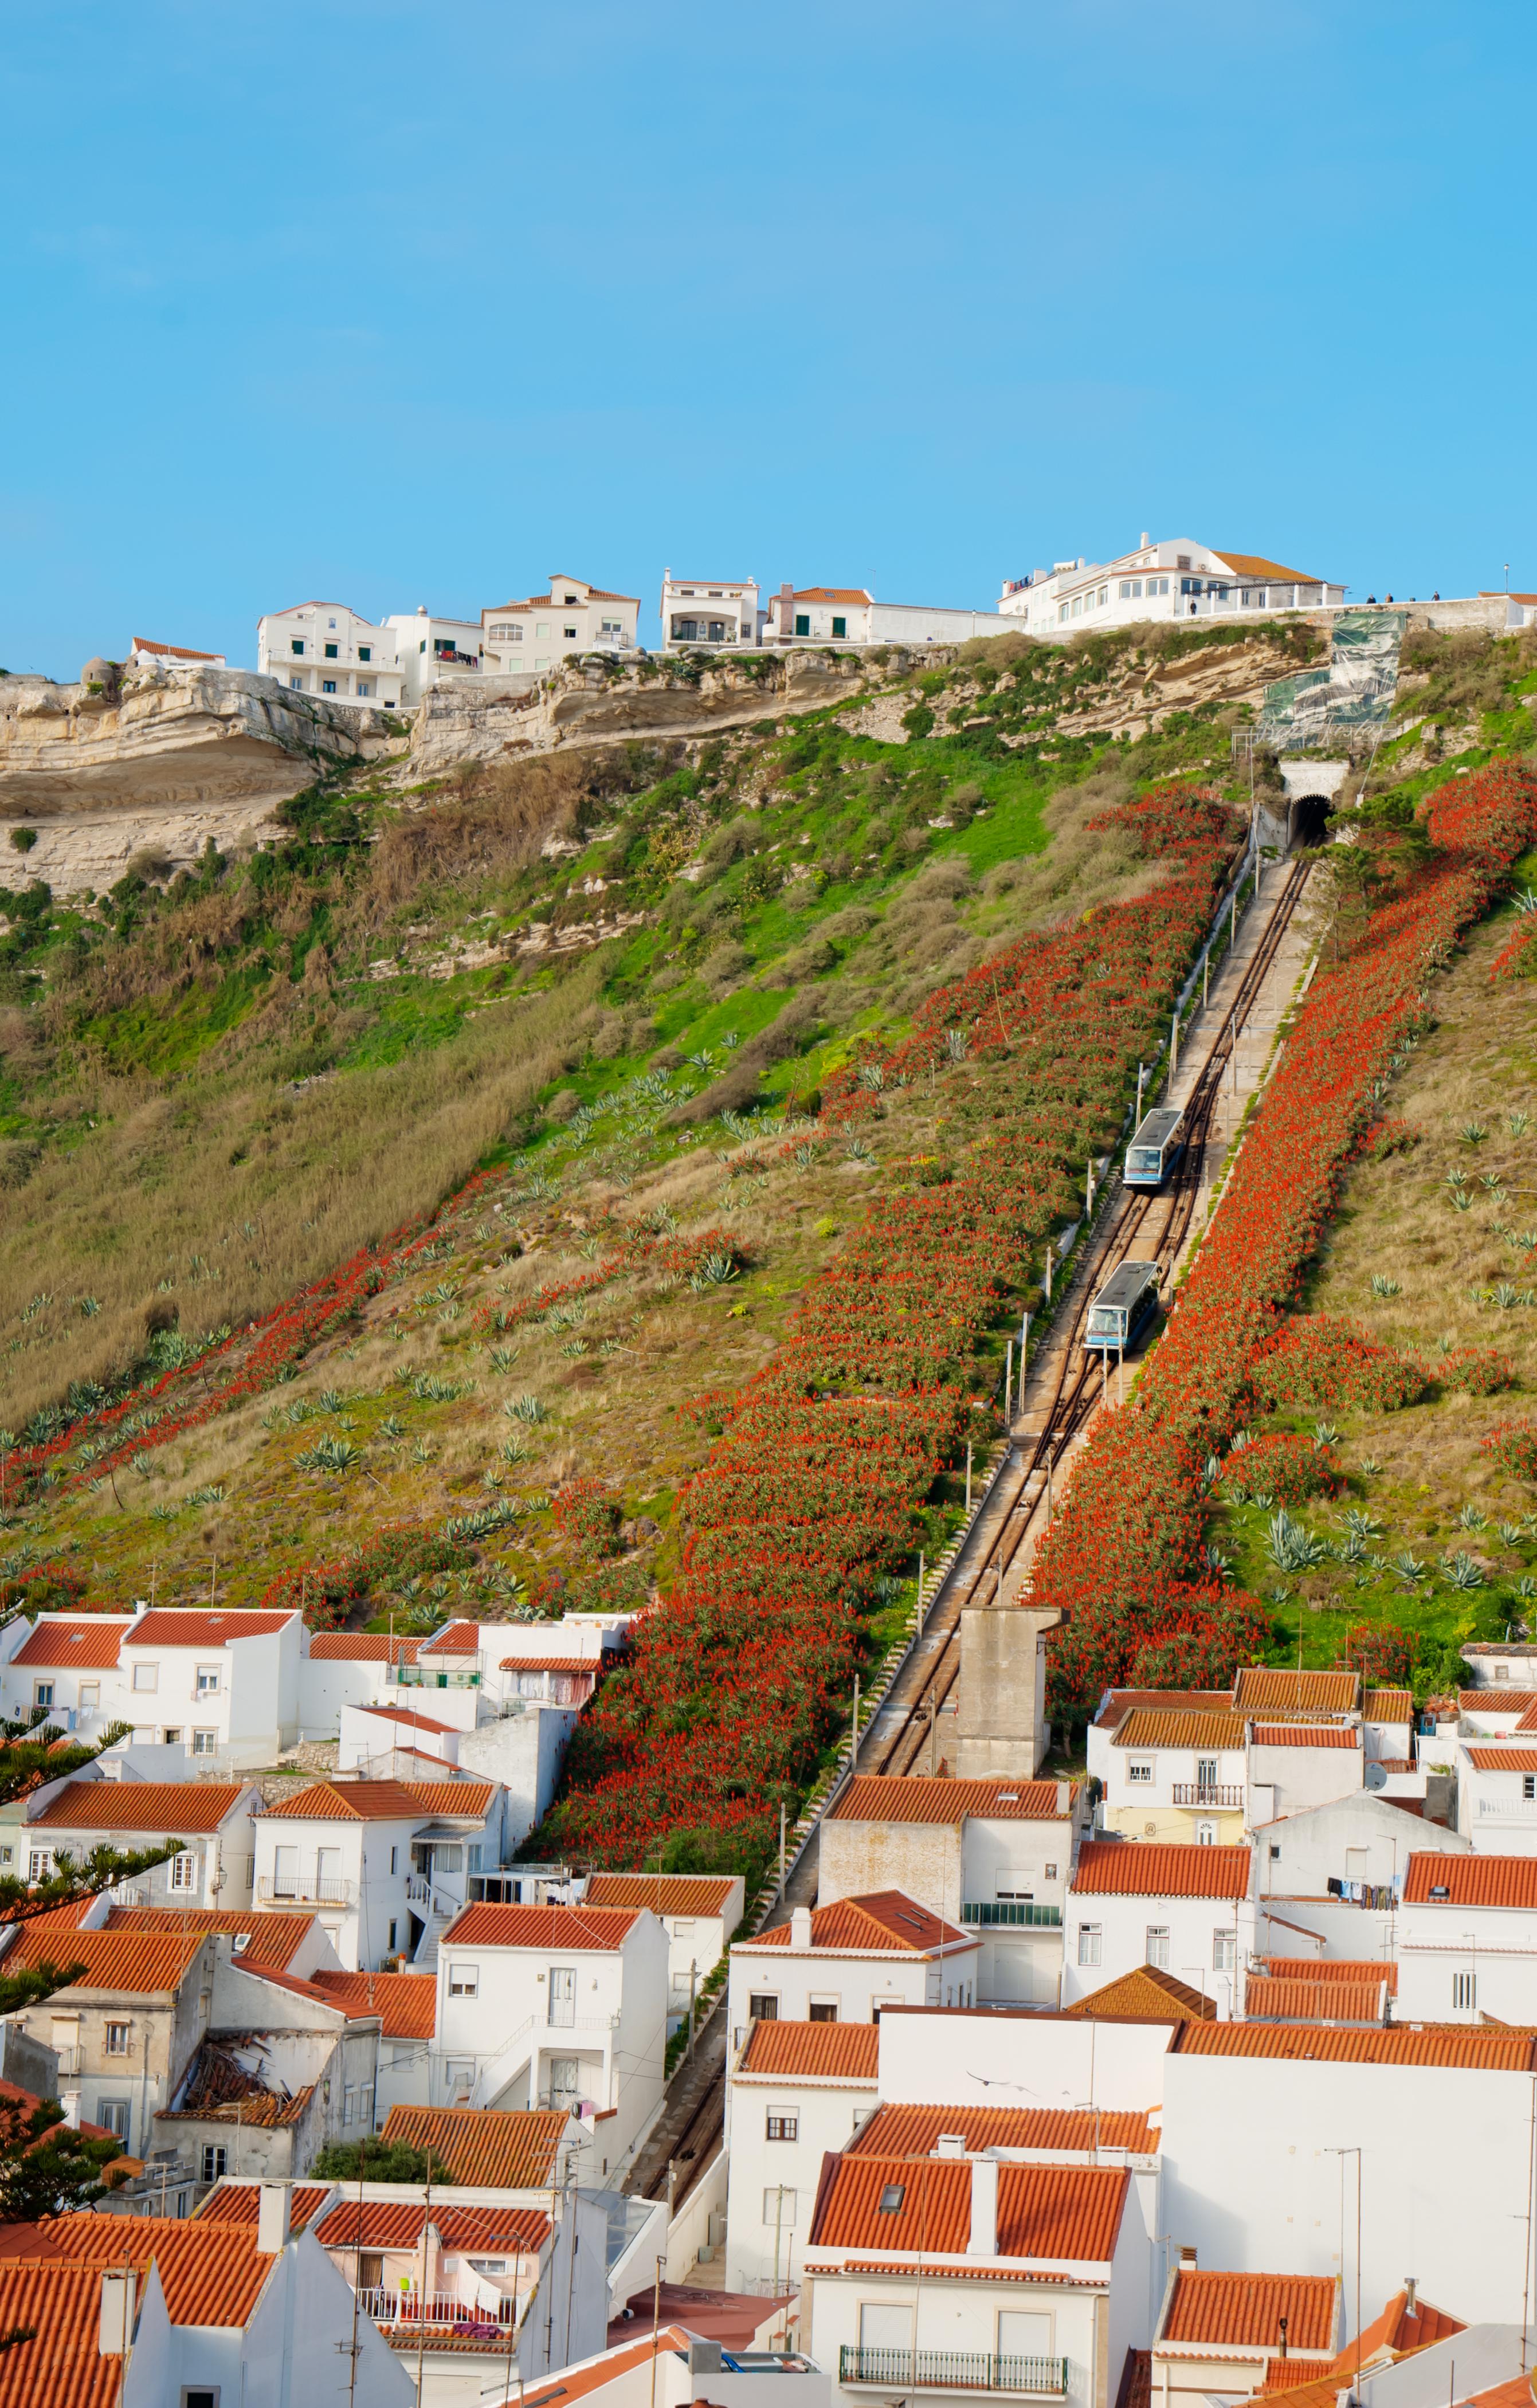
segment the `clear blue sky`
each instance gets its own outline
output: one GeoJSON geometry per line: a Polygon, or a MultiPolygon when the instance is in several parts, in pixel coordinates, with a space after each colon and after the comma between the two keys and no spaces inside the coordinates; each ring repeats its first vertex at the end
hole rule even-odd
{"type": "Polygon", "coordinates": [[[1147,529],[1259,551],[1380,595],[1535,586],[1531,132],[1537,97],[1537,9],[1499,0],[1270,0],[1262,8],[1197,0],[840,0],[840,5],[435,7],[387,0],[143,0],[136,8],[53,0],[7,13],[0,72],[5,264],[0,344],[0,664],[65,675],[140,634],[253,658],[257,614],[308,597],[470,615],[567,569],[643,597],[642,634],[654,627],[660,570],[867,584],[885,599],[990,606],[1003,579],[1057,556],[1113,557],[1147,529]]]}

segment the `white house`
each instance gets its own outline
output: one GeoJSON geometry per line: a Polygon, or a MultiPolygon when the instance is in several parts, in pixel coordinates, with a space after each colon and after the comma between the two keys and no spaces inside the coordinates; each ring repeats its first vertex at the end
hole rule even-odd
{"type": "Polygon", "coordinates": [[[663,1925],[668,1939],[669,2016],[674,2019],[687,2014],[690,1999],[725,1955],[727,1944],[742,1919],[745,1899],[742,1876],[708,1874],[669,1875],[601,1871],[589,1877],[582,1900],[589,1907],[648,1908],[663,1925]]]}
{"type": "Polygon", "coordinates": [[[299,1667],[307,1635],[298,1611],[152,1608],[139,1614],[120,1641],[118,1710],[131,1725],[135,1742],[183,1747],[196,1764],[227,1772],[267,1764],[299,1737],[299,1667]]]}
{"type": "Polygon", "coordinates": [[[1398,2010],[1401,2020],[1537,2025],[1537,1854],[1494,1855],[1478,1851],[1458,1855],[1414,1854],[1409,1859],[1399,1917],[1398,2010]]]}
{"type": "Polygon", "coordinates": [[[944,2135],[932,2154],[921,2157],[847,2150],[825,2171],[801,2262],[812,2294],[810,2352],[833,2376],[835,2400],[873,2403],[912,2392],[955,2401],[983,2389],[1092,2408],[1118,2396],[1128,2349],[1147,2339],[1153,2234],[1157,2231],[1156,2169],[1011,2162],[990,2149],[970,2152],[958,2136],[944,2135]]]}
{"type": "Polygon", "coordinates": [[[481,672],[482,628],[480,620],[461,622],[429,613],[425,605],[419,605],[415,612],[390,614],[382,624],[395,641],[402,682],[402,701],[413,708],[430,687],[480,679],[481,672]]]}
{"type": "Polygon", "coordinates": [[[911,647],[960,643],[975,638],[1013,632],[1013,622],[990,611],[877,602],[866,589],[821,586],[797,590],[786,582],[769,597],[764,618],[763,639],[766,644],[791,645],[797,642],[905,645],[911,647]]]}
{"type": "Polygon", "coordinates": [[[227,657],[222,653],[195,650],[136,637],[132,639],[127,666],[146,666],[168,667],[223,667],[227,657]]]}
{"type": "Polygon", "coordinates": [[[1085,1809],[1085,1788],[1076,1783],[995,1776],[968,1780],[861,1776],[847,1784],[819,1828],[818,1899],[823,1906],[840,1899],[892,1888],[978,1935],[982,1942],[976,1977],[979,1997],[1056,2004],[1059,1990],[1063,1907],[1085,1809]]]}
{"type": "Polygon", "coordinates": [[[980,1947],[978,1939],[895,1889],[819,1906],[793,1908],[788,1920],[732,1947],[728,1981],[728,2019],[734,2046],[753,2018],[834,2023],[877,2021],[883,2011],[898,2004],[970,2005],[974,2002],[980,1947]]]}
{"type": "Polygon", "coordinates": [[[1141,1709],[1123,1717],[1111,1741],[1097,1826],[1107,1833],[1160,1842],[1233,1845],[1242,1841],[1244,1819],[1246,1737],[1243,1719],[1230,1711],[1170,1712],[1141,1709]]]}
{"type": "Polygon", "coordinates": [[[79,1616],[40,1613],[31,1625],[19,1614],[0,1629],[0,1711],[7,1720],[25,1722],[36,1712],[60,1729],[87,1742],[98,1737],[118,1715],[121,1687],[119,1663],[122,1640],[136,1617],[101,1614],[79,1616]]]}
{"type": "Polygon", "coordinates": [[[1073,2003],[1103,1984],[1144,1963],[1172,1972],[1216,2000],[1220,2014],[1230,2013],[1238,1962],[1252,1943],[1253,1912],[1249,1902],[1251,1851],[1248,1847],[1218,1844],[1186,1846],[1142,1841],[1111,1840],[1084,1843],[1071,1885],[1063,1972],[1063,2005],[1073,2003]]]}
{"type": "Polygon", "coordinates": [[[376,1778],[418,1778],[418,1768],[456,1768],[462,1734],[457,1727],[402,1703],[384,1705],[344,1705],[341,1711],[337,1770],[361,1771],[376,1778]]]}
{"type": "Polygon", "coordinates": [[[1248,1825],[1266,1824],[1362,1792],[1368,1763],[1365,1724],[1354,1721],[1348,1724],[1311,1722],[1255,1722],[1248,1724],[1244,1780],[1248,1825]]]}
{"type": "Polygon", "coordinates": [[[1128,1715],[1138,1712],[1230,1714],[1234,1703],[1230,1689],[1212,1692],[1138,1689],[1112,1689],[1105,1691],[1085,1734],[1087,1772],[1103,1785],[1109,1781],[1113,1768],[1112,1751],[1114,1738],[1128,1715]]]}
{"type": "Polygon", "coordinates": [[[375,2118],[381,2124],[395,2106],[430,2105],[431,2046],[436,2028],[437,1980],[435,1972],[375,1973],[325,1970],[311,1971],[309,1982],[351,2016],[378,2015],[380,2034],[374,2092],[375,2118]]]}
{"type": "Polygon", "coordinates": [[[711,649],[757,645],[760,638],[759,588],[754,580],[674,579],[670,568],[664,571],[660,608],[664,650],[700,645],[711,649]]]}
{"type": "Polygon", "coordinates": [[[1196,620],[1337,607],[1343,604],[1345,588],[1246,552],[1221,553],[1188,537],[1154,542],[1145,533],[1136,549],[1105,565],[1070,559],[1005,582],[998,609],[1004,618],[1040,638],[1054,640],[1144,620],[1196,620]]]}
{"type": "Polygon", "coordinates": [[[126,1853],[149,1850],[172,1840],[181,1842],[179,1852],[137,1877],[122,1903],[240,1909],[251,1902],[255,1817],[261,1806],[261,1791],[249,1781],[149,1781],[111,1777],[101,1758],[74,1775],[43,1785],[0,1809],[0,1874],[31,1882],[49,1879],[65,1856],[78,1862],[102,1843],[126,1853]]]}
{"type": "Polygon", "coordinates": [[[499,1784],[450,1778],[411,1783],[338,1777],[317,1781],[260,1811],[255,1821],[255,1905],[264,1912],[316,1914],[347,1971],[392,1970],[402,1956],[431,1969],[439,1941],[466,1902],[467,1878],[500,1861],[502,1800],[499,1784]]]}
{"type": "Polygon", "coordinates": [[[1329,2372],[1343,2342],[1343,2295],[1340,2276],[1282,2274],[1199,2268],[1191,2258],[1171,2272],[1152,2343],[1150,2396],[1155,2408],[1199,2408],[1214,2394],[1239,2401],[1289,2380],[1299,2384],[1329,2372]]]}
{"type": "Polygon", "coordinates": [[[294,691],[391,708],[402,700],[402,679],[395,635],[390,627],[370,623],[346,606],[312,600],[277,613],[265,614],[258,622],[258,670],[294,691]]]}
{"type": "Polygon", "coordinates": [[[548,593],[486,609],[481,613],[481,662],[485,673],[538,674],[553,667],[563,658],[586,652],[629,652],[636,648],[639,600],[594,587],[584,580],[563,573],[552,575],[548,593]]]}
{"type": "Polygon", "coordinates": [[[1505,1684],[1537,1689],[1537,1641],[1513,1641],[1508,1639],[1501,1641],[1471,1642],[1460,1648],[1461,1659],[1467,1664],[1472,1684],[1479,1686],[1505,1684]]]}
{"type": "Polygon", "coordinates": [[[439,2082],[435,2103],[567,2111],[579,2116],[586,2133],[588,2178],[606,2176],[625,2159],[661,2098],[667,2030],[668,1944],[662,1925],[649,1909],[483,1905],[469,1906],[439,1942],[436,2053],[439,2082]]]}
{"type": "Polygon", "coordinates": [[[754,2019],[739,2050],[728,2057],[725,2128],[728,2175],[725,2287],[744,2289],[798,2279],[800,2258],[825,2157],[842,2149],[876,2109],[880,2027],[869,2023],[814,2023],[754,2019]]]}
{"type": "Polygon", "coordinates": [[[1409,1865],[1416,1851],[1463,1856],[1471,1850],[1468,1839],[1431,1820],[1406,1802],[1365,1790],[1257,1827],[1254,1830],[1256,1945],[1261,1954],[1305,1955],[1316,1950],[1326,1957],[1391,1962],[1396,1952],[1399,1912],[1409,1865]]]}
{"type": "Polygon", "coordinates": [[[1516,1743],[1500,1745],[1463,1742],[1458,1745],[1457,1789],[1458,1828],[1478,1852],[1503,1856],[1537,1854],[1537,1732],[1516,1743]]]}

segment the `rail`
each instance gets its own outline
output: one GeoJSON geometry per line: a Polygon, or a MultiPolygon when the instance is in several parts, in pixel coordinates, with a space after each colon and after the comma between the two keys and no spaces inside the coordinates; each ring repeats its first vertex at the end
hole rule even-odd
{"type": "Polygon", "coordinates": [[[1062,1922],[1062,1911],[1059,1905],[1020,1900],[996,1900],[961,1904],[960,1915],[961,1924],[984,1928],[1060,1928],[1062,1922]]]}
{"type": "Polygon", "coordinates": [[[1070,2386],[1068,2358],[1000,2356],[986,2353],[842,2346],[840,2351],[840,2381],[843,2384],[885,2388],[998,2392],[1064,2398],[1070,2386]]]}
{"type": "Polygon", "coordinates": [[[1219,1784],[1175,1783],[1172,1786],[1172,1802],[1176,1807],[1243,1808],[1246,1798],[1243,1784],[1219,1784]]]}
{"type": "Polygon", "coordinates": [[[299,1903],[350,1906],[356,1900],[356,1885],[346,1878],[320,1875],[294,1874],[291,1875],[263,1875],[258,1878],[256,1887],[258,1902],[277,1904],[299,1903]]]}
{"type": "Polygon", "coordinates": [[[446,1689],[481,1686],[483,1676],[480,1670],[438,1670],[403,1662],[385,1668],[385,1684],[398,1686],[446,1689]]]}
{"type": "Polygon", "coordinates": [[[498,2315],[494,2317],[474,2303],[452,2295],[429,2294],[424,2296],[415,2289],[395,2290],[381,2286],[358,2290],[358,2306],[378,2325],[407,2323],[430,2329],[449,2328],[467,2330],[504,2331],[515,2319],[516,2301],[510,2296],[500,2300],[498,2315]]]}

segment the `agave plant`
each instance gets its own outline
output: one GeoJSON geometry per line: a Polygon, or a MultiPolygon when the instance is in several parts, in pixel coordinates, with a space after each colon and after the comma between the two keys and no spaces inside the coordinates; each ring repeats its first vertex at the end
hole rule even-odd
{"type": "Polygon", "coordinates": [[[1525,1603],[1537,1598],[1537,1579],[1529,1573],[1524,1573],[1510,1584],[1512,1594],[1525,1603]]]}
{"type": "Polygon", "coordinates": [[[723,1049],[728,1053],[736,1050],[740,1044],[742,1040],[739,1032],[733,1029],[723,1032],[719,1041],[723,1049]]]}
{"type": "Polygon", "coordinates": [[[690,1277],[688,1284],[693,1292],[700,1292],[707,1288],[731,1283],[739,1277],[739,1267],[734,1255],[713,1250],[699,1261],[690,1277]]]}
{"type": "Polygon", "coordinates": [[[300,1452],[295,1458],[298,1467],[311,1470],[339,1474],[350,1472],[362,1463],[365,1450],[346,1438],[327,1435],[317,1440],[313,1446],[300,1452]]]}
{"type": "Polygon", "coordinates": [[[1464,1187],[1467,1182],[1467,1172],[1458,1166],[1454,1166],[1448,1172],[1444,1182],[1447,1187],[1455,1190],[1464,1187]]]}
{"type": "Polygon", "coordinates": [[[510,1468],[528,1460],[530,1451],[524,1441],[516,1438],[510,1438],[501,1443],[498,1451],[501,1458],[510,1468]]]}
{"type": "Polygon", "coordinates": [[[709,1048],[702,1047],[685,1057],[688,1064],[701,1072],[706,1072],[711,1068],[715,1057],[709,1048]]]}
{"type": "Polygon", "coordinates": [[[1340,1440],[1340,1432],[1336,1425],[1320,1421],[1314,1426],[1313,1440],[1315,1449],[1337,1445],[1340,1440]]]}
{"type": "Polygon", "coordinates": [[[1522,1532],[1519,1525],[1509,1521],[1501,1521],[1498,1526],[1498,1534],[1503,1545],[1508,1549],[1514,1549],[1521,1543],[1522,1532]]]}
{"type": "Polygon", "coordinates": [[[1474,1503],[1469,1502],[1464,1505],[1458,1517],[1460,1526],[1472,1533],[1479,1532],[1487,1526],[1487,1516],[1474,1503]]]}
{"type": "Polygon", "coordinates": [[[1486,1141],[1488,1134],[1487,1126],[1476,1120],[1469,1120],[1460,1125],[1459,1134],[1463,1141],[1472,1146],[1476,1146],[1486,1141]]]}
{"type": "Polygon", "coordinates": [[[1453,1210],[1464,1214],[1471,1209],[1472,1197],[1464,1189],[1458,1189],[1452,1194],[1449,1199],[1453,1210]]]}
{"type": "Polygon", "coordinates": [[[1377,1459],[1369,1455],[1364,1455],[1359,1458],[1358,1469],[1363,1475],[1375,1476],[1380,1474],[1381,1465],[1377,1459]]]}
{"type": "Polygon", "coordinates": [[[1444,1557],[1443,1566],[1448,1584],[1453,1589],[1461,1592],[1471,1592],[1486,1585],[1484,1570],[1465,1551],[1459,1550],[1444,1557]]]}
{"type": "Polygon", "coordinates": [[[873,1150],[861,1139],[855,1138],[851,1140],[846,1149],[847,1158],[868,1166],[873,1166],[876,1160],[873,1150]]]}
{"type": "Polygon", "coordinates": [[[945,1033],[946,1051],[949,1061],[958,1063],[968,1058],[969,1038],[965,1030],[957,1027],[949,1029],[945,1033]]]}
{"type": "Polygon", "coordinates": [[[537,1425],[548,1419],[548,1410],[534,1393],[525,1393],[503,1405],[503,1412],[508,1417],[530,1425],[537,1425]]]}
{"type": "Polygon", "coordinates": [[[223,1484],[206,1484],[191,1492],[186,1501],[193,1506],[205,1507],[223,1502],[226,1493],[223,1484]]]}
{"type": "Polygon", "coordinates": [[[1343,1519],[1347,1529],[1363,1542],[1382,1535],[1383,1526],[1372,1514],[1354,1507],[1345,1509],[1343,1519]]]}
{"type": "Polygon", "coordinates": [[[1511,1111],[1507,1116],[1507,1125],[1511,1134],[1518,1139],[1525,1134],[1529,1125],[1530,1115],[1524,1109],[1511,1111]]]}
{"type": "Polygon", "coordinates": [[[579,1337],[563,1342],[559,1350],[563,1356],[574,1358],[584,1356],[588,1351],[588,1342],[586,1339],[579,1337]]]}
{"type": "Polygon", "coordinates": [[[1283,1507],[1271,1518],[1267,1530],[1267,1553],[1279,1570],[1296,1572],[1312,1569],[1328,1556],[1329,1550],[1326,1541],[1308,1531],[1305,1526],[1283,1507]]]}
{"type": "Polygon", "coordinates": [[[1371,1283],[1372,1292],[1377,1297],[1386,1298],[1398,1296],[1401,1291],[1400,1282],[1387,1275],[1379,1273],[1372,1275],[1371,1283]]]}
{"type": "Polygon", "coordinates": [[[323,1412],[333,1413],[340,1412],[342,1405],[342,1398],[340,1392],[333,1387],[320,1393],[317,1401],[318,1410],[323,1412]]]}
{"type": "Polygon", "coordinates": [[[1348,1566],[1360,1564],[1365,1560],[1366,1549],[1364,1538],[1359,1532],[1351,1529],[1345,1537],[1335,1544],[1333,1551],[1335,1557],[1342,1565],[1348,1566]]]}
{"type": "Polygon", "coordinates": [[[384,1418],[379,1425],[378,1435],[388,1440],[396,1440],[405,1435],[405,1426],[397,1415],[392,1413],[384,1418]]]}
{"type": "Polygon", "coordinates": [[[511,1369],[517,1358],[518,1349],[502,1346],[498,1346],[491,1349],[489,1358],[492,1369],[499,1375],[505,1376],[511,1369]]]}
{"type": "Polygon", "coordinates": [[[860,1066],[858,1075],[861,1085],[869,1092],[878,1093],[883,1091],[886,1083],[886,1073],[883,1066],[879,1063],[867,1063],[860,1066]]]}
{"type": "Polygon", "coordinates": [[[1529,887],[1523,890],[1513,898],[1516,910],[1524,913],[1537,912],[1537,890],[1529,887]]]}

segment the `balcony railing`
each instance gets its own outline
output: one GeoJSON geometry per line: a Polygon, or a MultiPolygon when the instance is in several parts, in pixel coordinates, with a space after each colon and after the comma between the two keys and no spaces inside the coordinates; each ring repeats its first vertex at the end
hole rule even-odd
{"type": "Polygon", "coordinates": [[[1537,1824],[1537,1799],[1519,1799],[1479,1798],[1477,1810],[1480,1819],[1517,1826],[1537,1824]]]}
{"type": "Polygon", "coordinates": [[[358,2306],[378,2325],[401,2324],[464,2330],[504,2331],[513,2320],[514,2301],[510,2295],[501,2300],[496,2316],[453,2295],[426,2295],[424,2302],[419,2291],[380,2287],[359,2290],[358,2306]]]}
{"type": "Polygon", "coordinates": [[[404,1662],[386,1668],[386,1683],[397,1686],[445,1689],[476,1687],[481,1684],[482,1676],[480,1670],[440,1670],[413,1663],[404,1662]]]}
{"type": "Polygon", "coordinates": [[[314,1904],[350,1906],[355,1901],[355,1884],[342,1877],[302,1874],[261,1875],[255,1885],[259,1902],[276,1904],[314,1904]]]}
{"type": "Polygon", "coordinates": [[[996,2392],[1064,2398],[1068,2389],[1068,2358],[999,2356],[983,2353],[842,2346],[840,2350],[840,2381],[846,2385],[864,2385],[883,2389],[996,2392]]]}
{"type": "Polygon", "coordinates": [[[1192,1784],[1175,1783],[1172,1786],[1172,1801],[1176,1806],[1215,1809],[1241,1809],[1244,1803],[1244,1791],[1242,1784],[1192,1784]]]}
{"type": "Polygon", "coordinates": [[[1001,1899],[963,1904],[959,1913],[962,1924],[981,1927],[1056,1928],[1061,1927],[1062,1912],[1059,1905],[1042,1902],[1001,1899]]]}

